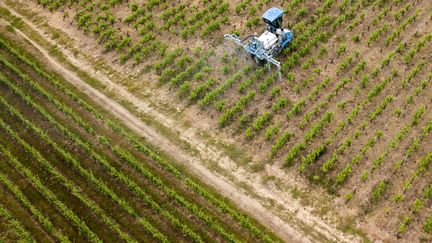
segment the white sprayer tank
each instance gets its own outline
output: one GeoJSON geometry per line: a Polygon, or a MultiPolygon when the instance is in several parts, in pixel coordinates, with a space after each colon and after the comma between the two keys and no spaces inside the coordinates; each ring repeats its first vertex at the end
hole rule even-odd
{"type": "Polygon", "coordinates": [[[266,30],[265,32],[258,37],[258,41],[259,40],[263,43],[264,49],[268,50],[269,49],[275,44],[277,43],[278,39],[276,35],[266,30]]]}

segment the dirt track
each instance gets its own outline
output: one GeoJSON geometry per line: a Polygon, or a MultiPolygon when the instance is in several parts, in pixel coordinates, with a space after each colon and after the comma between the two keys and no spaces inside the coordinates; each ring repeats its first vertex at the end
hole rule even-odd
{"type": "MultiPolygon", "coordinates": [[[[179,162],[185,165],[189,170],[200,178],[205,178],[204,182],[210,185],[223,195],[229,198],[233,201],[242,209],[278,234],[283,240],[291,242],[295,240],[304,242],[313,240],[300,231],[298,227],[294,228],[266,208],[261,205],[259,201],[247,195],[240,189],[234,186],[223,177],[211,171],[202,164],[202,158],[209,159],[214,161],[225,160],[231,160],[225,156],[221,157],[221,152],[213,146],[204,146],[202,141],[192,134],[186,135],[185,131],[179,131],[182,135],[182,139],[186,140],[191,145],[199,148],[201,158],[196,157],[189,154],[184,150],[159,133],[153,128],[147,125],[134,115],[122,106],[88,84],[79,78],[77,74],[67,68],[57,60],[50,56],[47,50],[31,39],[24,33],[19,30],[16,32],[26,39],[45,56],[47,62],[51,64],[52,68],[63,75],[65,79],[92,98],[94,102],[113,113],[117,118],[121,120],[131,129],[151,143],[173,157],[177,158],[179,162]]],[[[291,212],[297,212],[297,217],[308,226],[313,226],[317,232],[329,240],[342,241],[350,241],[354,240],[318,218],[312,215],[297,202],[291,202],[286,198],[282,198],[274,195],[259,183],[251,179],[244,179],[261,197],[274,199],[278,204],[282,205],[291,212]]],[[[104,76],[93,70],[89,64],[82,60],[79,60],[62,48],[63,55],[67,56],[70,62],[86,71],[102,81],[106,85],[117,92],[119,96],[126,98],[138,107],[143,112],[149,113],[167,126],[175,122],[151,108],[148,104],[137,98],[120,86],[114,83],[104,76]]],[[[13,14],[19,16],[34,30],[43,36],[40,30],[32,23],[28,21],[22,16],[10,9],[13,14]]],[[[53,41],[44,36],[48,40],[54,44],[53,41]]],[[[231,164],[236,164],[232,161],[227,161],[231,164]]],[[[253,175],[246,178],[254,178],[253,175]]],[[[247,173],[242,171],[236,173],[247,173]]]]}

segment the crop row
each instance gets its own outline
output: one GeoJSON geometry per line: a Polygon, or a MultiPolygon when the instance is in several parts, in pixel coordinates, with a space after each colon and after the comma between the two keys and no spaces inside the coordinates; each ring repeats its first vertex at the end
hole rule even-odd
{"type": "Polygon", "coordinates": [[[13,231],[16,236],[19,237],[20,241],[30,243],[35,242],[35,241],[30,234],[22,225],[19,221],[15,219],[9,211],[0,204],[0,218],[4,219],[7,223],[7,227],[12,231],[13,231]]]}
{"type": "MultiPolygon", "coordinates": [[[[50,233],[56,237],[59,242],[66,243],[71,241],[63,233],[61,233],[61,230],[57,229],[49,218],[43,214],[40,210],[36,208],[24,194],[17,186],[13,184],[13,182],[8,179],[7,176],[0,172],[0,181],[11,193],[25,208],[27,208],[34,217],[43,227],[46,231],[50,233]]],[[[5,123],[0,123],[0,125],[3,124],[5,123]]]]}
{"type": "MultiPolygon", "coordinates": [[[[39,106],[38,106],[32,101],[27,98],[26,102],[32,105],[34,109],[38,111],[49,121],[69,138],[73,141],[89,154],[91,158],[93,158],[109,171],[114,176],[120,181],[130,188],[129,189],[137,194],[145,203],[168,219],[174,226],[179,227],[182,231],[193,239],[198,242],[202,241],[199,236],[176,218],[168,212],[160,207],[151,197],[147,195],[143,189],[125,175],[114,168],[105,158],[101,156],[75,135],[66,128],[61,125],[51,116],[39,106]]],[[[175,200],[187,208],[195,215],[202,219],[212,227],[222,234],[230,239],[233,238],[225,232],[221,226],[216,223],[205,213],[199,210],[198,207],[188,202],[182,197],[176,194],[174,190],[172,190],[166,192],[168,196],[173,196],[175,200]]],[[[132,209],[129,209],[129,213],[135,214],[132,209]]],[[[70,161],[72,163],[76,165],[77,161],[70,161]]],[[[103,187],[107,189],[108,185],[103,187]]],[[[42,90],[40,86],[38,90],[42,90]]],[[[25,96],[20,96],[25,99],[25,96]]],[[[155,180],[149,180],[153,182],[155,180]]]]}
{"type": "Polygon", "coordinates": [[[154,152],[153,150],[142,144],[139,139],[132,134],[126,131],[114,121],[107,119],[92,107],[82,100],[71,91],[63,86],[58,80],[47,74],[31,61],[29,60],[18,51],[10,46],[7,42],[1,41],[0,44],[16,56],[25,63],[33,68],[38,73],[52,83],[56,88],[65,93],[81,106],[93,114],[98,119],[109,126],[114,132],[124,137],[139,151],[147,155],[155,162],[163,167],[169,172],[174,174],[178,178],[186,182],[189,187],[194,191],[205,197],[210,202],[215,206],[225,212],[239,222],[246,229],[250,230],[254,236],[261,237],[267,241],[273,241],[267,234],[259,229],[246,217],[234,210],[224,202],[219,199],[209,192],[204,188],[186,176],[167,161],[154,152]]]}

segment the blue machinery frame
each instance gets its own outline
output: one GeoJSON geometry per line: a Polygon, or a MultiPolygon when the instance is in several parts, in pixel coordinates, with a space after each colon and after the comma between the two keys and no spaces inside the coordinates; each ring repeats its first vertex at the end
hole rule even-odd
{"type": "MultiPolygon", "coordinates": [[[[290,43],[293,37],[292,32],[288,31],[286,34],[286,39],[281,43],[279,48],[270,48],[270,50],[265,50],[261,41],[254,35],[250,35],[241,40],[237,35],[233,34],[225,34],[224,37],[226,41],[232,41],[238,46],[243,47],[244,53],[249,54],[254,58],[257,63],[264,60],[270,65],[271,64],[275,65],[278,69],[279,79],[281,79],[281,63],[274,58],[277,55],[290,43]],[[244,42],[249,39],[250,39],[248,43],[244,45],[244,42]]],[[[282,18],[284,11],[275,7],[272,7],[264,13],[262,17],[267,26],[267,30],[271,32],[271,33],[275,33],[277,29],[281,28],[282,22],[282,18]]]]}

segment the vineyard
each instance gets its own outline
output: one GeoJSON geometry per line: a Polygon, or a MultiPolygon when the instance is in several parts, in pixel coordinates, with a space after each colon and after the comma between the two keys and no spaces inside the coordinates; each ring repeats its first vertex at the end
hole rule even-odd
{"type": "MultiPolygon", "coordinates": [[[[242,150],[243,156],[227,154],[235,163],[229,167],[223,159],[207,166],[222,174],[227,181],[245,182],[269,210],[287,224],[293,223],[278,214],[278,206],[289,208],[290,199],[280,198],[300,187],[308,194],[327,195],[331,198],[329,214],[342,219],[337,222],[322,220],[345,234],[371,240],[431,241],[432,236],[432,5],[426,0],[407,1],[395,0],[294,0],[290,1],[246,0],[227,1],[221,0],[179,1],[163,0],[33,0],[28,7],[43,17],[30,19],[36,24],[46,17],[44,25],[59,29],[88,55],[130,78],[111,80],[141,101],[149,100],[179,124],[192,124],[185,130],[172,133],[201,134],[209,144],[230,142],[242,150]],[[284,9],[284,24],[294,32],[294,39],[277,58],[282,64],[282,80],[273,68],[260,65],[236,52],[223,38],[224,33],[233,33],[242,36],[263,31],[262,13],[274,5],[284,9]],[[338,223],[355,218],[349,226],[338,223]],[[274,185],[260,189],[270,180],[274,185]]],[[[209,188],[174,162],[175,154],[169,157],[131,131],[107,112],[92,104],[84,94],[70,88],[62,77],[49,72],[21,47],[14,45],[10,32],[0,38],[0,119],[0,135],[5,138],[0,143],[1,172],[0,227],[7,225],[9,239],[69,241],[108,241],[112,239],[127,241],[228,241],[232,242],[279,241],[280,231],[238,210],[235,205],[209,188]]],[[[331,233],[320,232],[306,239],[344,241],[331,233]]],[[[5,6],[26,16],[25,6],[5,0],[5,6]]],[[[301,206],[320,206],[318,202],[301,206]]]]}
{"type": "Polygon", "coordinates": [[[177,168],[155,150],[116,121],[108,117],[74,91],[63,85],[62,80],[46,72],[26,54],[2,37],[0,41],[1,89],[0,103],[2,108],[0,122],[2,141],[0,145],[1,167],[0,177],[2,194],[1,203],[1,219],[10,224],[16,236],[25,241],[55,241],[68,242],[85,240],[94,242],[109,241],[125,241],[129,242],[158,240],[162,242],[179,241],[207,242],[212,240],[238,242],[251,240],[268,241],[278,241],[275,237],[221,198],[177,168]]]}

